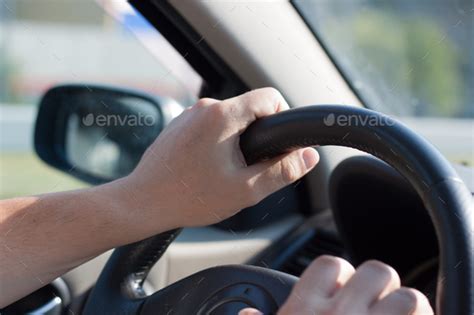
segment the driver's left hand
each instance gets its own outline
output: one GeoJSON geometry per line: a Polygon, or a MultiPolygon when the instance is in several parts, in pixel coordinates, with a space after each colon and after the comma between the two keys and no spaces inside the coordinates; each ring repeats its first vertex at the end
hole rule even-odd
{"type": "Polygon", "coordinates": [[[169,229],[177,227],[200,226],[216,223],[231,216],[241,209],[254,205],[268,195],[301,178],[315,166],[319,158],[317,152],[312,148],[303,148],[265,162],[247,166],[239,147],[239,135],[256,119],[288,109],[287,103],[278,91],[272,88],[263,88],[226,100],[202,99],[171,122],[145,153],[136,169],[124,180],[127,190],[135,197],[130,200],[130,209],[140,208],[139,223],[134,213],[129,222],[138,222],[140,233],[157,234],[157,222],[169,229]]]}

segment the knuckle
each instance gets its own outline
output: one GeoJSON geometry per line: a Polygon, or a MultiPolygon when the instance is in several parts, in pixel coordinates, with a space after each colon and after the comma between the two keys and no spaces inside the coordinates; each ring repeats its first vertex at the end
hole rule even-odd
{"type": "Polygon", "coordinates": [[[219,103],[220,104],[213,104],[212,106],[208,106],[207,109],[206,113],[207,117],[213,121],[220,121],[224,119],[226,117],[227,113],[225,106],[219,103]]]}
{"type": "Polygon", "coordinates": [[[411,309],[414,309],[419,302],[421,300],[425,298],[423,294],[415,289],[403,287],[395,291],[395,293],[402,304],[411,309]]]}
{"type": "Polygon", "coordinates": [[[256,204],[261,201],[263,197],[258,188],[255,182],[251,180],[248,180],[244,183],[243,188],[243,194],[246,201],[246,203],[244,206],[248,207],[256,204]]]}
{"type": "Polygon", "coordinates": [[[281,103],[285,103],[284,98],[280,91],[273,87],[263,87],[265,88],[260,88],[246,93],[246,95],[254,97],[259,97],[257,98],[262,99],[272,103],[280,104],[281,103]]]}
{"type": "Polygon", "coordinates": [[[388,265],[380,261],[376,260],[370,260],[361,265],[360,269],[366,269],[370,272],[375,274],[379,277],[383,277],[384,279],[391,280],[395,280],[399,279],[398,273],[395,270],[395,269],[388,265]]]}
{"type": "Polygon", "coordinates": [[[262,91],[264,98],[268,100],[271,103],[273,103],[276,109],[283,109],[288,107],[284,98],[280,91],[272,87],[266,87],[268,88],[263,88],[262,91]]]}
{"type": "Polygon", "coordinates": [[[341,258],[333,256],[327,255],[321,255],[323,256],[319,256],[317,259],[316,258],[312,264],[314,268],[318,268],[329,269],[327,268],[334,269],[339,269],[345,265],[346,264],[348,264],[348,262],[341,258]]]}
{"type": "Polygon", "coordinates": [[[201,109],[206,107],[210,105],[215,103],[215,100],[214,100],[210,98],[200,98],[193,107],[197,109],[201,109]]]}
{"type": "Polygon", "coordinates": [[[283,97],[281,93],[276,88],[272,87],[266,87],[261,89],[262,93],[263,93],[269,97],[273,99],[283,99],[283,97]]]}
{"type": "Polygon", "coordinates": [[[295,182],[299,177],[299,175],[294,161],[288,158],[280,160],[280,167],[281,179],[284,184],[289,184],[295,182]]]}

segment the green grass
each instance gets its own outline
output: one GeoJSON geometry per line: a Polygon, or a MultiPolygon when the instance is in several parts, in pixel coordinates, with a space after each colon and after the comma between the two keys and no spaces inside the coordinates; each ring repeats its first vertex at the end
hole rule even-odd
{"type": "Polygon", "coordinates": [[[50,167],[43,162],[32,152],[10,153],[2,152],[0,156],[0,199],[59,191],[62,191],[86,187],[86,184],[64,173],[50,167]]]}

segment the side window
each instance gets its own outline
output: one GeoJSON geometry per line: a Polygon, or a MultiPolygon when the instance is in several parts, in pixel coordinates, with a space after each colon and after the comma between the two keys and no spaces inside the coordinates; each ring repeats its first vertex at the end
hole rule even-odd
{"type": "Polygon", "coordinates": [[[0,198],[4,198],[77,188],[86,185],[69,176],[52,169],[39,160],[33,150],[33,135],[38,101],[48,87],[67,82],[86,82],[120,86],[137,89],[158,95],[170,97],[186,106],[194,103],[202,84],[202,79],[160,34],[125,1],[103,0],[69,1],[55,0],[32,1],[28,0],[5,0],[0,3],[0,198]]]}

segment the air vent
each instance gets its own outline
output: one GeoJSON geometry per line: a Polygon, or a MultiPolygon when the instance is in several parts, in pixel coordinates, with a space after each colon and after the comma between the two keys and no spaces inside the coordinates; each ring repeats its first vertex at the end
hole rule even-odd
{"type": "Polygon", "coordinates": [[[280,270],[287,273],[297,276],[300,276],[309,264],[316,258],[322,255],[344,256],[344,250],[342,245],[336,237],[330,233],[322,231],[317,232],[313,231],[314,235],[307,240],[282,266],[280,270]]]}

